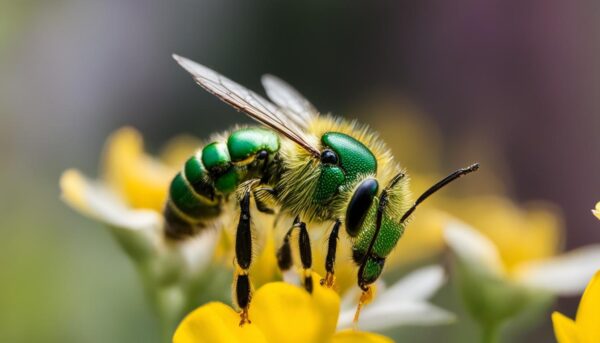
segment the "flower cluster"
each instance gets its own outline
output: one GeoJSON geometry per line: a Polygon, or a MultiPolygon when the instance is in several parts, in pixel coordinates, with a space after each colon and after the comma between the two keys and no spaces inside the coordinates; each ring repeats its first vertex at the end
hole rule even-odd
{"type": "Polygon", "coordinates": [[[210,262],[219,238],[215,232],[207,232],[182,244],[174,245],[165,240],[163,232],[163,220],[161,212],[170,180],[175,171],[173,164],[179,164],[183,157],[192,151],[189,139],[178,139],[166,147],[165,154],[170,157],[162,160],[149,156],[144,152],[142,139],[138,132],[131,128],[124,128],[115,132],[106,142],[100,179],[92,181],[76,170],[68,170],[63,173],[60,182],[63,200],[74,209],[87,216],[104,224],[125,252],[134,262],[141,275],[150,300],[161,318],[164,334],[168,335],[184,313],[205,299],[195,300],[197,289],[209,287],[207,283],[215,279],[206,277],[207,272],[211,270],[210,262]]]}
{"type": "MultiPolygon", "coordinates": [[[[581,294],[587,282],[600,267],[600,245],[592,245],[564,253],[560,251],[562,228],[557,211],[545,203],[521,207],[501,196],[451,197],[443,195],[422,208],[386,264],[386,273],[393,275],[413,268],[400,279],[387,277],[375,284],[375,297],[362,311],[358,328],[353,321],[360,291],[356,284],[356,268],[350,263],[337,263],[334,289],[316,285],[312,295],[303,290],[294,271],[282,275],[277,266],[275,253],[279,235],[270,231],[260,233],[256,257],[250,275],[258,289],[253,295],[250,310],[251,324],[239,327],[239,315],[231,305],[230,291],[234,238],[226,220],[218,230],[207,230],[188,240],[173,243],[164,237],[162,212],[170,180],[185,160],[200,145],[195,138],[179,137],[167,145],[158,157],[145,152],[141,135],[132,128],[122,128],[107,140],[99,178],[93,181],[76,170],[65,170],[60,182],[63,200],[77,211],[105,225],[125,252],[136,264],[151,302],[162,322],[166,341],[178,343],[218,342],[390,342],[389,338],[376,334],[401,325],[438,325],[455,322],[456,316],[429,301],[447,280],[445,269],[438,265],[423,266],[425,261],[430,261],[449,247],[453,254],[452,270],[467,310],[480,325],[485,340],[493,341],[501,326],[535,303],[548,303],[556,296],[581,294]]],[[[556,312],[552,316],[558,342],[597,342],[600,338],[597,323],[600,313],[600,274],[596,274],[585,292],[575,322],[556,312]]],[[[327,236],[327,227],[315,225],[310,227],[313,244],[314,279],[319,280],[324,273],[325,250],[321,248],[327,236]]],[[[350,261],[350,242],[340,239],[338,261],[350,261]]],[[[428,183],[427,175],[412,175],[416,189],[428,183]]],[[[259,215],[254,220],[268,222],[275,218],[259,215]]],[[[591,212],[600,219],[600,201],[591,212]]]]}

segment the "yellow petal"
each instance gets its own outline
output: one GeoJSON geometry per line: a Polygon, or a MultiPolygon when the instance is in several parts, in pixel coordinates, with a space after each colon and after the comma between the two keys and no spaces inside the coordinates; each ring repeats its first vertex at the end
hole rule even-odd
{"type": "Polygon", "coordinates": [[[581,336],[586,338],[586,342],[600,342],[600,272],[597,272],[588,285],[581,299],[578,309],[576,319],[576,325],[581,336]]]}
{"type": "Polygon", "coordinates": [[[600,219],[600,202],[598,202],[595,207],[595,209],[592,209],[592,213],[599,219],[600,219]]]}
{"type": "Polygon", "coordinates": [[[360,331],[350,330],[345,330],[335,334],[331,341],[333,343],[392,343],[392,340],[384,336],[372,333],[360,331]]]}
{"type": "Polygon", "coordinates": [[[552,318],[554,329],[555,335],[558,343],[581,343],[576,328],[575,322],[569,318],[566,317],[557,311],[552,314],[552,318]]]}
{"type": "Polygon", "coordinates": [[[234,343],[239,342],[267,342],[257,326],[252,324],[239,326],[240,316],[231,308],[223,303],[213,302],[205,305],[195,310],[185,317],[176,330],[173,339],[173,343],[195,343],[230,342],[234,343]]]}
{"type": "Polygon", "coordinates": [[[104,176],[108,184],[134,208],[140,208],[153,209],[160,212],[166,200],[169,183],[177,171],[168,167],[145,153],[143,149],[143,141],[141,135],[135,129],[127,127],[118,130],[110,136],[106,143],[103,162],[104,176]]]}
{"type": "Polygon", "coordinates": [[[334,291],[326,289],[318,289],[318,279],[315,279],[315,294],[311,296],[304,289],[281,282],[270,283],[265,285],[258,290],[252,300],[250,308],[250,318],[261,330],[269,342],[327,342],[334,333],[335,325],[330,324],[337,321],[337,317],[339,305],[339,298],[334,291]]]}
{"type": "Polygon", "coordinates": [[[312,274],[314,284],[314,288],[312,296],[321,314],[321,318],[320,322],[321,326],[321,332],[320,336],[329,336],[334,332],[335,332],[338,320],[340,305],[340,297],[334,290],[320,285],[321,276],[316,273],[312,274]]]}

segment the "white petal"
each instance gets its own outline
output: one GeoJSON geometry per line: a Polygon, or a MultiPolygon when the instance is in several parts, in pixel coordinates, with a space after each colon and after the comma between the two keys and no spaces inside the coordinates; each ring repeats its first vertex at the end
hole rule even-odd
{"type": "Polygon", "coordinates": [[[210,264],[217,242],[219,235],[217,230],[208,229],[192,238],[190,238],[181,243],[180,251],[187,266],[189,271],[192,273],[201,273],[210,264]]]}
{"type": "MultiPolygon", "coordinates": [[[[444,270],[439,266],[430,266],[422,268],[411,273],[387,289],[383,283],[378,284],[376,298],[372,303],[365,306],[361,313],[359,323],[361,329],[368,330],[380,330],[401,325],[434,325],[447,323],[454,320],[454,315],[424,301],[435,293],[445,281],[444,270]]],[[[342,304],[342,310],[338,322],[338,328],[351,327],[359,292],[353,293],[351,289],[344,297],[342,304]]]]}
{"type": "Polygon", "coordinates": [[[300,273],[299,275],[298,271],[294,270],[296,268],[291,268],[281,274],[284,282],[294,285],[299,286],[303,285],[302,284],[302,282],[300,278],[300,273]]]}
{"type": "Polygon", "coordinates": [[[98,219],[112,226],[125,229],[134,230],[159,230],[161,223],[160,215],[157,212],[149,210],[135,210],[128,207],[118,198],[112,194],[106,189],[98,185],[95,189],[86,192],[89,206],[95,213],[98,219]]]}
{"type": "Polygon", "coordinates": [[[375,300],[375,302],[398,302],[414,300],[424,300],[429,298],[444,284],[445,280],[444,269],[440,266],[434,265],[415,270],[391,286],[386,290],[380,293],[375,300]]]}
{"type": "Polygon", "coordinates": [[[596,271],[600,270],[600,245],[591,245],[582,248],[576,249],[565,254],[552,258],[540,261],[525,263],[519,266],[515,275],[518,281],[528,286],[546,290],[559,295],[577,295],[581,294],[596,271]]]}
{"type": "Polygon", "coordinates": [[[447,225],[444,231],[444,236],[447,243],[456,255],[464,262],[472,266],[479,267],[481,271],[488,272],[497,275],[504,274],[504,268],[497,248],[492,241],[468,225],[457,221],[453,221],[447,225]]]}
{"type": "MultiPolygon", "coordinates": [[[[365,306],[360,315],[359,324],[359,329],[368,331],[377,330],[382,330],[403,325],[437,325],[450,323],[455,320],[455,316],[451,313],[426,302],[410,301],[405,301],[398,303],[375,303],[365,306]]],[[[354,314],[354,310],[348,310],[341,312],[338,321],[338,329],[351,327],[354,314]]]]}
{"type": "Polygon", "coordinates": [[[99,182],[93,182],[74,170],[70,170],[65,172],[61,178],[62,197],[65,202],[75,209],[88,216],[118,230],[123,230],[129,232],[116,233],[121,239],[136,240],[135,245],[143,244],[145,249],[149,248],[154,249],[161,243],[162,216],[153,210],[135,210],[127,206],[117,195],[112,192],[103,184],[99,182]]]}
{"type": "Polygon", "coordinates": [[[134,210],[127,206],[117,195],[112,192],[101,182],[94,182],[85,177],[75,170],[69,170],[64,173],[61,179],[62,197],[69,205],[95,219],[115,227],[133,230],[142,230],[150,228],[155,229],[160,228],[161,222],[161,217],[157,212],[149,210],[134,210]]]}

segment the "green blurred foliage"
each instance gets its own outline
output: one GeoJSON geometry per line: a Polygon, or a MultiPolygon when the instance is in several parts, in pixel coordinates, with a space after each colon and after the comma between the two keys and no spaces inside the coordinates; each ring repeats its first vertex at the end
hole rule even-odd
{"type": "MultiPolygon", "coordinates": [[[[56,186],[31,178],[31,182],[13,183],[4,186],[3,193],[12,194],[8,211],[3,211],[0,221],[2,236],[0,245],[0,342],[159,342],[157,324],[147,303],[140,283],[131,263],[118,247],[105,229],[99,225],[72,213],[68,208],[58,201],[58,190],[56,186]]],[[[25,175],[5,174],[3,179],[18,180],[25,175]]]]}

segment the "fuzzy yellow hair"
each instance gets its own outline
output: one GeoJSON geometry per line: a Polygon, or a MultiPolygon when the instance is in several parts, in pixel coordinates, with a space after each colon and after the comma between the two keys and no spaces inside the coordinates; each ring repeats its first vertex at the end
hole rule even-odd
{"type": "MultiPolygon", "coordinates": [[[[344,218],[346,209],[355,190],[362,180],[368,177],[372,177],[377,179],[381,189],[386,186],[395,175],[404,171],[394,159],[390,151],[377,134],[365,125],[359,124],[355,121],[349,121],[327,115],[317,117],[307,125],[307,135],[310,143],[322,150],[321,136],[329,132],[336,132],[345,134],[361,142],[373,153],[377,162],[377,170],[376,175],[362,175],[356,178],[355,182],[342,188],[327,206],[315,203],[314,197],[321,171],[319,165],[320,161],[308,152],[296,144],[287,140],[282,141],[281,155],[285,170],[279,183],[281,191],[280,200],[282,207],[294,215],[300,215],[307,221],[316,220],[320,221],[344,218]]],[[[412,201],[408,185],[408,176],[406,176],[392,188],[388,190],[389,194],[387,212],[391,217],[398,218],[410,207],[412,201]]]]}

